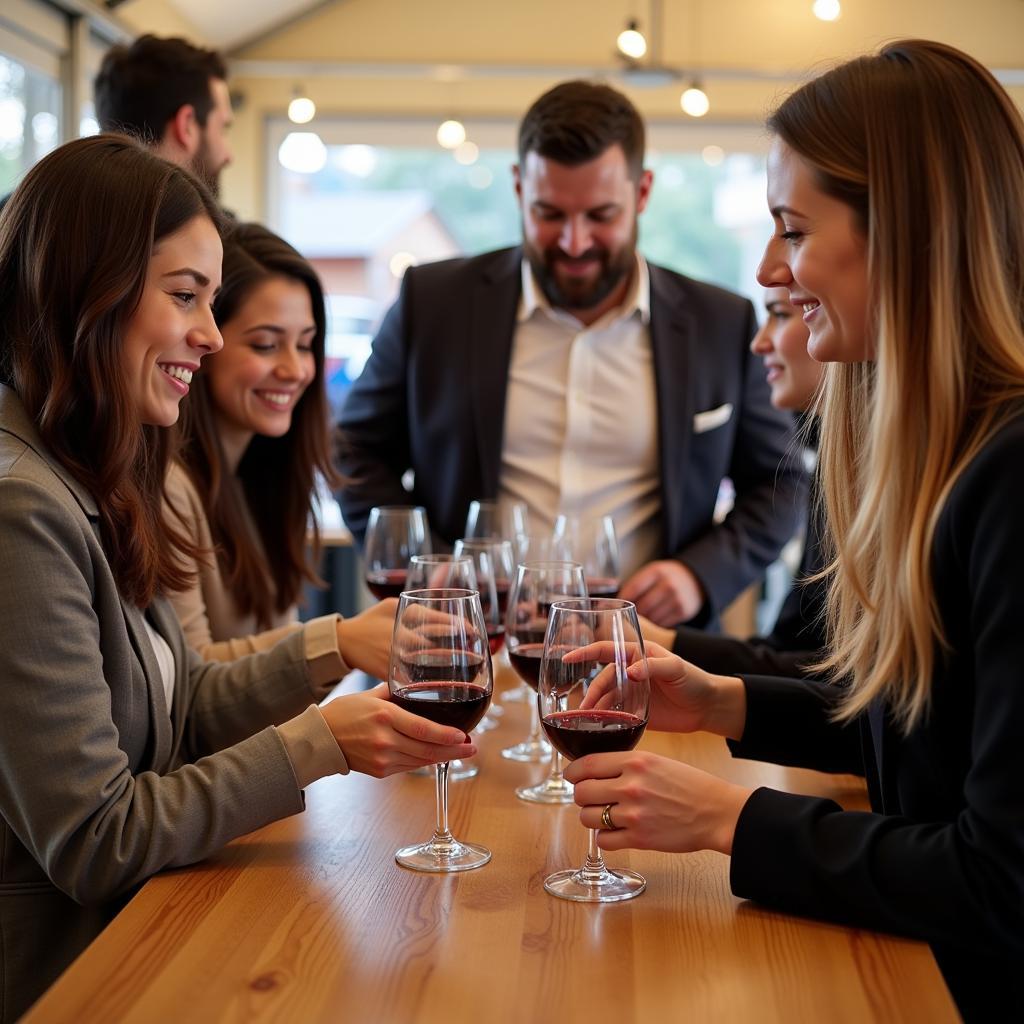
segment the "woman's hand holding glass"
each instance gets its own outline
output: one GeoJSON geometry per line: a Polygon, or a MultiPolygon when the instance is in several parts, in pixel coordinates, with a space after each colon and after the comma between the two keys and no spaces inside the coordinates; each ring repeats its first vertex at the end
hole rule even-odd
{"type": "Polygon", "coordinates": [[[352,770],[380,778],[416,767],[446,762],[458,757],[470,757],[476,753],[476,747],[461,729],[437,724],[402,709],[389,701],[387,685],[382,684],[371,690],[339,697],[321,706],[321,712],[352,770]]]}
{"type": "Polygon", "coordinates": [[[388,598],[352,617],[342,619],[336,624],[339,652],[347,667],[360,670],[378,679],[384,679],[387,675],[395,616],[398,605],[397,598],[388,598]]]}

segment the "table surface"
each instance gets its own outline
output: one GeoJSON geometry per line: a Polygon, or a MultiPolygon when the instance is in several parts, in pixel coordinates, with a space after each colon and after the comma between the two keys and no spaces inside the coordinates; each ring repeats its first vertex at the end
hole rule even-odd
{"type": "MultiPolygon", "coordinates": [[[[576,904],[552,898],[541,887],[550,871],[583,863],[587,838],[573,807],[527,805],[514,797],[514,787],[542,778],[547,768],[505,761],[498,751],[526,734],[528,706],[506,704],[501,726],[478,737],[480,775],[451,785],[450,822],[455,836],[487,845],[494,855],[483,869],[452,875],[421,874],[397,867],[392,857],[397,846],[428,838],[434,819],[433,779],[402,775],[381,782],[357,775],[322,780],[307,790],[307,811],[239,839],[205,862],[154,877],[24,1019],[28,1021],[288,1021],[455,1022],[611,1020],[617,1022],[694,1020],[779,1022],[952,1021],[959,1019],[929,949],[924,943],[787,916],[734,898],[728,886],[728,858],[718,854],[614,853],[606,857],[610,866],[632,867],[648,878],[647,892],[629,902],[605,905],[576,904]]],[[[831,796],[850,809],[867,806],[861,780],[731,759],[720,738],[648,733],[641,747],[691,762],[739,782],[831,796]]],[[[514,682],[504,656],[497,659],[499,690],[514,682]]]]}

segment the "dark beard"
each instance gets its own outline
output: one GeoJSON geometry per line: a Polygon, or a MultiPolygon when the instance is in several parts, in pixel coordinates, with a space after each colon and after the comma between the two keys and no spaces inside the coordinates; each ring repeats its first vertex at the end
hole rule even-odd
{"type": "Polygon", "coordinates": [[[603,302],[633,270],[635,263],[636,228],[630,243],[614,254],[601,250],[589,250],[583,257],[598,257],[602,263],[601,271],[593,283],[570,289],[563,288],[555,276],[554,265],[566,255],[556,246],[541,251],[534,248],[524,241],[524,251],[534,276],[548,301],[553,307],[568,310],[589,310],[603,302]]]}
{"type": "Polygon", "coordinates": [[[219,169],[212,168],[209,156],[209,151],[206,141],[205,135],[203,135],[198,149],[192,159],[190,170],[210,191],[214,198],[219,199],[219,169]]]}

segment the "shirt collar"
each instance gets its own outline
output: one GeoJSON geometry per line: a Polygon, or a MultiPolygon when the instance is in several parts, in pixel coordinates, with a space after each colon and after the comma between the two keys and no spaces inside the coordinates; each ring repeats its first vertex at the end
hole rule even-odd
{"type": "MultiPolygon", "coordinates": [[[[621,304],[608,312],[602,320],[611,318],[613,322],[627,319],[635,313],[639,313],[642,324],[650,324],[650,277],[646,261],[639,252],[635,252],[635,269],[630,288],[621,304]]],[[[535,278],[527,258],[524,256],[521,263],[521,294],[516,320],[518,324],[529,320],[538,309],[550,316],[567,314],[560,310],[553,309],[535,278]]]]}

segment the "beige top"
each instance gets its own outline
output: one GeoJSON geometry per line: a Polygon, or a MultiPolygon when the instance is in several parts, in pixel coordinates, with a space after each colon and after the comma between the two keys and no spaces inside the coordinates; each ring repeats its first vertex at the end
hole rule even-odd
{"type": "MultiPolygon", "coordinates": [[[[195,582],[188,590],[168,596],[183,629],[187,643],[207,661],[233,661],[248,654],[270,650],[284,638],[301,630],[304,634],[304,648],[311,675],[317,682],[336,681],[350,671],[338,650],[337,615],[323,616],[303,624],[297,621],[295,607],[277,616],[274,627],[257,633],[254,615],[241,615],[221,575],[215,556],[189,566],[196,572],[195,582]]],[[[278,727],[301,787],[328,774],[348,772],[344,756],[315,704],[301,715],[278,727]]],[[[181,464],[172,463],[166,481],[166,494],[190,540],[211,552],[214,546],[206,512],[195,488],[181,464]]]]}
{"type": "MultiPolygon", "coordinates": [[[[196,573],[195,584],[187,590],[170,596],[190,646],[207,660],[230,661],[247,654],[270,649],[284,637],[303,628],[298,621],[295,607],[274,615],[272,628],[259,633],[254,615],[242,615],[221,574],[217,559],[212,556],[208,559],[190,564],[188,568],[196,573]]],[[[214,544],[207,516],[199,495],[184,468],[175,462],[170,468],[166,483],[167,494],[174,509],[182,518],[182,527],[195,544],[212,551],[214,544]]]]}

